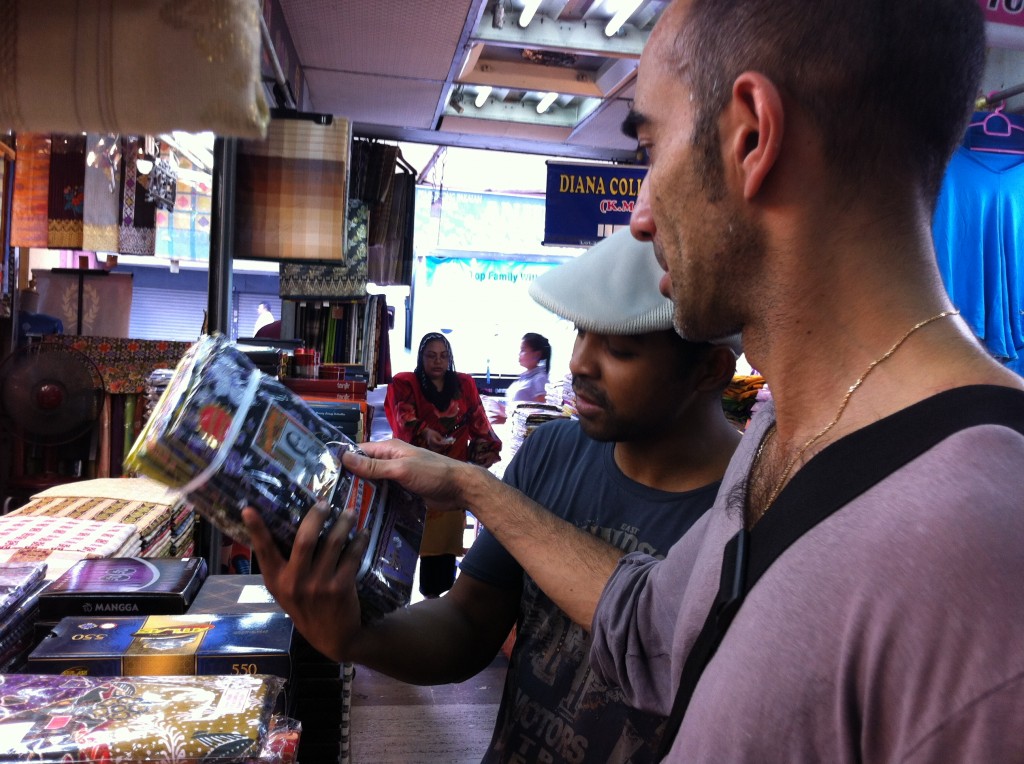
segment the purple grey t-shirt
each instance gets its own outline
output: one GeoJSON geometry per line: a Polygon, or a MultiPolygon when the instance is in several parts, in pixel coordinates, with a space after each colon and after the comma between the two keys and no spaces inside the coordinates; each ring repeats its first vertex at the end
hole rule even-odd
{"type": "MultiPolygon", "coordinates": [[[[820,523],[785,551],[752,588],[697,687],[668,760],[675,762],[1024,762],[1024,736],[1018,730],[1024,714],[1024,436],[1007,427],[988,425],[960,431],[925,452],[820,523]]],[[[607,586],[595,616],[591,663],[597,675],[621,687],[628,702],[655,713],[669,713],[683,663],[718,589],[723,547],[742,525],[743,483],[757,446],[775,414],[770,407],[752,423],[727,472],[716,503],[660,563],[636,554],[624,558],[607,586]]],[[[997,389],[1020,411],[1024,406],[1024,392],[979,386],[978,395],[997,389]]],[[[818,454],[792,480],[829,479],[811,469],[818,454]]],[[[905,426],[899,411],[885,426],[905,426]]]]}

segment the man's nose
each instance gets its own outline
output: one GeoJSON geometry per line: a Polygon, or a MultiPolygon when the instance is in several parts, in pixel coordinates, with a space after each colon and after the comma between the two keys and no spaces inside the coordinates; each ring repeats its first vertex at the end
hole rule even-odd
{"type": "Polygon", "coordinates": [[[649,241],[653,239],[656,230],[649,200],[650,194],[648,180],[646,176],[641,186],[630,219],[630,229],[633,237],[641,241],[649,241]]]}

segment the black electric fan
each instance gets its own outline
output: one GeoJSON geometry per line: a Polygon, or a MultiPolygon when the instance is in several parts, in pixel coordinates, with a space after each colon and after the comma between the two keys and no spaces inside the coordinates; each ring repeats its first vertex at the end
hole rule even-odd
{"type": "Polygon", "coordinates": [[[0,363],[0,424],[17,439],[40,446],[53,446],[74,441],[91,432],[100,415],[104,399],[102,377],[96,365],[84,354],[57,343],[42,342],[19,348],[0,363]]]}

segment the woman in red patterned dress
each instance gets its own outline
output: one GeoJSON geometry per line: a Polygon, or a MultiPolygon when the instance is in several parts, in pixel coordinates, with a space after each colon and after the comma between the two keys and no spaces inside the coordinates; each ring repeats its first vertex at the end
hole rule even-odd
{"type": "MultiPolygon", "coordinates": [[[[415,371],[396,373],[388,387],[385,400],[385,414],[395,437],[415,445],[464,461],[488,467],[498,461],[501,444],[490,425],[472,377],[455,371],[451,346],[441,333],[427,333],[420,342],[415,371]]],[[[451,588],[455,578],[456,557],[463,555],[463,535],[465,527],[465,511],[439,511],[429,508],[420,551],[420,592],[427,598],[437,597],[451,588]]]]}

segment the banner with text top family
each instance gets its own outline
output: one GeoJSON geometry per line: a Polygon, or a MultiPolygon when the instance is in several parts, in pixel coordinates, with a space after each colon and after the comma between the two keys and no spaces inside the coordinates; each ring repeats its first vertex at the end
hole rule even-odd
{"type": "Polygon", "coordinates": [[[627,226],[646,171],[645,167],[548,162],[547,169],[544,245],[591,246],[620,228],[627,226]]]}

